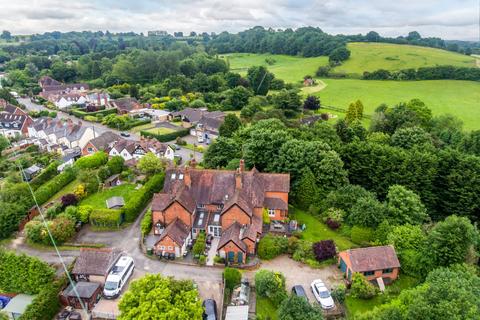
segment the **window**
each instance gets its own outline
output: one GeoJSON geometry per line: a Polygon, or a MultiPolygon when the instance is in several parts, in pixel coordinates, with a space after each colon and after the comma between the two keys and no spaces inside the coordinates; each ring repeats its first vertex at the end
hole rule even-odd
{"type": "Polygon", "coordinates": [[[168,250],[173,250],[173,247],[172,246],[168,246],[168,250]]]}
{"type": "Polygon", "coordinates": [[[202,208],[201,209],[205,208],[205,204],[198,204],[198,208],[202,208]]]}
{"type": "Polygon", "coordinates": [[[388,274],[393,272],[393,268],[386,268],[388,269],[383,269],[382,273],[384,274],[388,274]]]}
{"type": "Polygon", "coordinates": [[[179,174],[179,178],[177,179],[182,180],[184,176],[183,174],[179,174]]]}
{"type": "Polygon", "coordinates": [[[268,209],[268,213],[270,217],[274,217],[275,215],[275,209],[268,209]]]}
{"type": "Polygon", "coordinates": [[[91,153],[93,152],[93,148],[89,147],[88,146],[87,150],[90,154],[91,153]]]}
{"type": "Polygon", "coordinates": [[[373,271],[368,271],[364,272],[365,277],[366,276],[369,276],[374,275],[375,272],[373,271]]]}
{"type": "Polygon", "coordinates": [[[160,250],[165,250],[165,246],[160,246],[160,248],[159,246],[160,250]]]}
{"type": "Polygon", "coordinates": [[[174,173],[172,173],[171,178],[171,180],[175,180],[176,176],[176,174],[174,173]]]}

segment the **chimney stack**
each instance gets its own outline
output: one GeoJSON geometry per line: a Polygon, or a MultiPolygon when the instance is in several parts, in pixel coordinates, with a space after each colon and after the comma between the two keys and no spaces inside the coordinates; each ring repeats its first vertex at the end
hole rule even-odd
{"type": "Polygon", "coordinates": [[[239,172],[241,173],[245,172],[245,166],[244,159],[240,159],[239,168],[239,172]]]}
{"type": "Polygon", "coordinates": [[[235,174],[235,187],[238,191],[239,190],[242,188],[242,173],[240,169],[241,168],[238,168],[235,174]]]}
{"type": "Polygon", "coordinates": [[[189,166],[185,166],[184,173],[184,182],[185,186],[190,187],[191,187],[191,181],[190,170],[189,166]]]}
{"type": "Polygon", "coordinates": [[[195,159],[194,157],[190,162],[190,165],[194,170],[197,164],[196,160],[195,159]]]}

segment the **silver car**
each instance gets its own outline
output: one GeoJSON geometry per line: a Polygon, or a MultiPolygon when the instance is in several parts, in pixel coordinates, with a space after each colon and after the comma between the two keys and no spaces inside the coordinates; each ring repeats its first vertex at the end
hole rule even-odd
{"type": "Polygon", "coordinates": [[[311,287],[313,293],[316,299],[320,304],[323,309],[331,309],[335,308],[335,304],[333,299],[331,296],[330,292],[326,287],[322,280],[318,279],[312,282],[311,287]]]}

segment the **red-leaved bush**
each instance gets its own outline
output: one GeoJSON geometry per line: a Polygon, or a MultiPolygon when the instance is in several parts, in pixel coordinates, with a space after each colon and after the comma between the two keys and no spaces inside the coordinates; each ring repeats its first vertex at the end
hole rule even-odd
{"type": "Polygon", "coordinates": [[[77,204],[78,201],[75,195],[71,193],[67,194],[66,194],[61,198],[62,206],[65,207],[77,204]]]}
{"type": "Polygon", "coordinates": [[[332,218],[328,218],[326,221],[327,226],[331,229],[334,230],[338,229],[340,227],[340,223],[336,221],[331,219],[332,218]]]}
{"type": "Polygon", "coordinates": [[[321,262],[322,261],[335,257],[336,253],[336,249],[335,244],[333,240],[323,240],[313,244],[313,249],[316,259],[321,262]]]}

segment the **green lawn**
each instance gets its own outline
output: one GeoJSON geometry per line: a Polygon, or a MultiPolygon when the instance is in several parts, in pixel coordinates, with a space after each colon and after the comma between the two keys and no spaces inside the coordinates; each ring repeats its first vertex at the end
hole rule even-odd
{"type": "Polygon", "coordinates": [[[354,247],[355,245],[350,239],[344,236],[337,232],[330,229],[322,222],[315,217],[301,210],[295,208],[294,210],[290,209],[291,218],[296,219],[300,223],[306,225],[306,230],[302,232],[303,239],[308,240],[312,242],[316,242],[322,240],[333,239],[339,250],[342,251],[354,247]]]}
{"type": "Polygon", "coordinates": [[[46,202],[46,204],[59,199],[64,195],[69,193],[73,193],[73,192],[75,189],[80,183],[81,182],[77,179],[76,179],[68,184],[53,196],[46,202]]]}
{"type": "Polygon", "coordinates": [[[106,209],[106,200],[114,196],[122,196],[126,202],[127,202],[135,188],[135,185],[131,184],[122,184],[122,185],[103,190],[105,191],[98,192],[88,197],[81,201],[79,205],[89,205],[97,209],[106,209]]]}
{"type": "Polygon", "coordinates": [[[401,274],[397,280],[391,285],[386,287],[385,293],[378,295],[372,299],[367,300],[355,298],[347,296],[345,304],[347,311],[347,318],[352,319],[357,313],[361,313],[372,310],[375,307],[385,303],[398,296],[402,290],[412,288],[418,284],[419,280],[410,276],[405,275],[401,274]]]}
{"type": "Polygon", "coordinates": [[[174,132],[175,130],[168,128],[161,127],[157,128],[152,128],[145,131],[147,131],[151,133],[160,134],[166,134],[174,132]]]}
{"type": "Polygon", "coordinates": [[[384,43],[348,43],[347,46],[351,53],[350,58],[341,65],[335,68],[334,71],[361,76],[364,71],[372,71],[380,69],[384,69],[394,71],[402,69],[423,67],[441,65],[450,65],[468,67],[475,67],[475,58],[461,54],[439,49],[410,45],[404,45],[384,43]]]}
{"type": "Polygon", "coordinates": [[[220,56],[225,58],[229,64],[231,71],[245,75],[249,67],[262,65],[267,67],[270,72],[274,73],[276,77],[292,83],[300,83],[305,75],[309,75],[314,76],[319,66],[328,64],[328,57],[324,56],[318,57],[305,58],[297,56],[262,54],[237,53],[220,56]],[[266,58],[270,58],[275,60],[275,64],[269,65],[265,60],[266,58]]]}
{"type": "Polygon", "coordinates": [[[256,313],[258,316],[262,316],[262,319],[278,320],[277,310],[276,308],[270,300],[271,299],[260,297],[257,294],[256,301],[256,313]]]}
{"type": "Polygon", "coordinates": [[[321,79],[328,85],[323,89],[315,94],[320,98],[322,104],[329,105],[346,109],[351,102],[359,99],[363,102],[366,114],[372,114],[375,108],[382,103],[386,103],[390,105],[416,98],[424,101],[429,108],[433,111],[433,116],[448,113],[452,114],[463,120],[465,129],[469,130],[476,129],[480,129],[480,83],[472,81],[446,80],[411,81],[387,81],[346,79],[321,79]]]}

